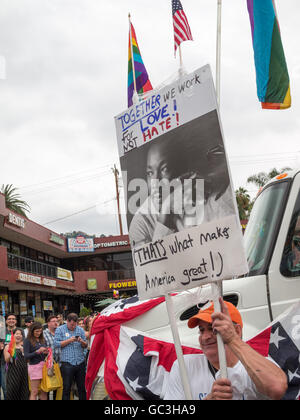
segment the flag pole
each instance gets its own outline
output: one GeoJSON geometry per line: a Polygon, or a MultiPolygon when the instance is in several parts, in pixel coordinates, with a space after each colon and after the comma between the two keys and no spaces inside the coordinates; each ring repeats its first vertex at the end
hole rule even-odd
{"type": "Polygon", "coordinates": [[[183,74],[183,62],[182,58],[181,43],[178,47],[179,53],[180,64],[179,73],[181,77],[183,74]]]}
{"type": "MultiPolygon", "coordinates": [[[[218,354],[219,359],[220,375],[221,378],[226,379],[228,378],[227,365],[226,355],[224,342],[220,334],[218,333],[216,337],[217,337],[218,354]]],[[[217,281],[219,282],[212,283],[212,290],[214,298],[214,312],[221,312],[221,308],[219,300],[219,297],[222,297],[222,281],[217,281]]]]}
{"type": "Polygon", "coordinates": [[[136,84],[136,77],[134,61],[133,48],[132,44],[132,40],[131,21],[131,16],[129,12],[128,14],[129,22],[130,40],[130,45],[132,62],[133,78],[134,87],[133,102],[138,102],[138,96],[136,84]]]}
{"type": "MultiPolygon", "coordinates": [[[[217,28],[216,63],[216,91],[217,103],[220,110],[220,85],[221,63],[221,18],[222,4],[222,0],[217,0],[217,28]]],[[[226,356],[224,343],[222,337],[218,333],[217,335],[218,353],[221,378],[226,378],[228,377],[226,356]]],[[[214,312],[220,312],[221,310],[219,299],[223,294],[223,288],[222,281],[217,281],[219,282],[212,283],[212,288],[214,299],[214,312]]]]}
{"type": "Polygon", "coordinates": [[[220,77],[221,57],[221,18],[222,4],[222,0],[218,0],[217,3],[217,36],[216,57],[216,90],[218,106],[220,107],[220,77]]]}
{"type": "Polygon", "coordinates": [[[166,293],[165,296],[166,305],[170,324],[174,342],[178,363],[180,375],[183,387],[186,400],[193,400],[192,396],[190,386],[186,369],[184,361],[182,349],[176,321],[174,313],[174,308],[172,299],[169,293],[166,293]]]}

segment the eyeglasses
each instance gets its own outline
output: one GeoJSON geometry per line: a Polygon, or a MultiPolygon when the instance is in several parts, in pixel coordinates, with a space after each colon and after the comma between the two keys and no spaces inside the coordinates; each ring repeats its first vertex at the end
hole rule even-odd
{"type": "Polygon", "coordinates": [[[16,321],[16,318],[7,318],[7,321],[16,321]]]}

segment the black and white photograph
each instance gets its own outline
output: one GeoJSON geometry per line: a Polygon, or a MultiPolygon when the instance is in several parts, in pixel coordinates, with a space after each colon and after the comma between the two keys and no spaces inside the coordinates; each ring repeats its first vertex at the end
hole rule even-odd
{"type": "Polygon", "coordinates": [[[178,231],[220,218],[235,214],[235,210],[223,140],[216,110],[209,113],[181,126],[122,156],[120,160],[123,173],[126,172],[127,186],[127,219],[130,239],[133,246],[139,246],[178,231]]]}

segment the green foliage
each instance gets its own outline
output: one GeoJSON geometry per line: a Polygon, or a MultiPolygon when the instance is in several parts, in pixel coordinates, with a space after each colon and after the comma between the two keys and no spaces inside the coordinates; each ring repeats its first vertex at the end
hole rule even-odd
{"type": "Polygon", "coordinates": [[[81,318],[85,318],[85,317],[90,315],[92,313],[92,309],[89,309],[85,307],[82,307],[82,309],[80,311],[79,317],[81,318]]]}
{"type": "Polygon", "coordinates": [[[36,317],[34,319],[35,322],[38,322],[42,324],[42,325],[46,323],[46,322],[44,318],[36,317]]]}
{"type": "Polygon", "coordinates": [[[239,187],[239,189],[235,191],[240,220],[243,220],[248,219],[253,205],[253,202],[250,197],[247,190],[241,187],[239,187]]]}
{"type": "Polygon", "coordinates": [[[291,168],[287,167],[285,167],[280,170],[278,170],[275,168],[271,169],[268,173],[264,172],[260,172],[251,176],[247,179],[247,183],[254,183],[257,187],[261,188],[262,187],[270,180],[281,173],[287,171],[291,170],[291,168]]]}
{"type": "Polygon", "coordinates": [[[91,235],[87,234],[86,232],[80,231],[73,231],[71,232],[61,233],[61,235],[65,236],[63,237],[70,238],[80,236],[87,237],[91,237],[95,238],[96,236],[95,234],[91,235]]]}
{"type": "Polygon", "coordinates": [[[11,184],[4,185],[4,183],[1,188],[1,193],[3,193],[5,197],[5,204],[8,209],[22,216],[27,217],[26,212],[30,212],[30,206],[23,200],[21,200],[21,196],[16,192],[17,190],[18,189],[11,184]]]}

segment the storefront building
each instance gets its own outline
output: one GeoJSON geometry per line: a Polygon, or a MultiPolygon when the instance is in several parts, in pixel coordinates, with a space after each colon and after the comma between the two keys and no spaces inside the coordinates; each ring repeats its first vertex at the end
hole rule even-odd
{"type": "Polygon", "coordinates": [[[66,238],[24,217],[19,216],[5,207],[5,198],[0,192],[0,314],[15,313],[21,322],[27,315],[45,319],[52,313],[67,313],[72,311],[79,313],[81,307],[85,306],[92,309],[95,302],[108,297],[113,297],[114,291],[118,291],[120,296],[130,296],[137,293],[131,253],[128,235],[99,238],[66,238]]]}

